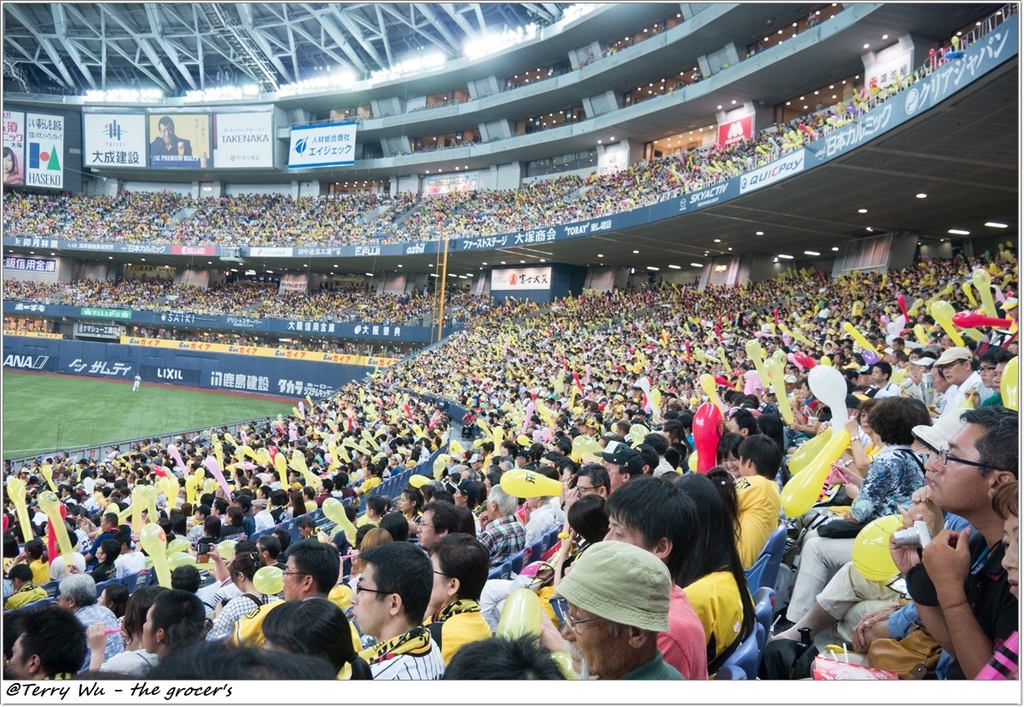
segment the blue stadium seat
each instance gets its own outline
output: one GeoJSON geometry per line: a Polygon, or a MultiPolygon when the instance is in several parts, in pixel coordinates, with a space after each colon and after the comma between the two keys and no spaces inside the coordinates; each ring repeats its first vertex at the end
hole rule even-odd
{"type": "Polygon", "coordinates": [[[753,593],[762,586],[774,587],[785,548],[788,526],[781,522],[777,529],[772,533],[754,564],[745,572],[749,589],[753,593]]]}
{"type": "Polygon", "coordinates": [[[734,665],[724,665],[716,674],[714,678],[716,680],[744,680],[748,679],[747,676],[742,669],[734,665]]]}
{"type": "Polygon", "coordinates": [[[535,562],[541,559],[547,549],[545,542],[546,542],[546,538],[541,538],[530,547],[530,559],[525,564],[535,562]]]}
{"type": "Polygon", "coordinates": [[[105,588],[111,585],[122,583],[117,579],[110,579],[96,584],[96,590],[97,598],[101,595],[105,588]]]}
{"type": "Polygon", "coordinates": [[[59,596],[59,580],[55,580],[42,585],[42,588],[46,590],[49,597],[55,597],[59,596]]]}
{"type": "Polygon", "coordinates": [[[123,584],[130,595],[135,591],[138,579],[138,575],[134,573],[130,574],[126,574],[118,580],[123,584]]]}
{"type": "MultiPolygon", "coordinates": [[[[757,622],[764,630],[764,638],[766,639],[771,627],[776,597],[776,593],[774,589],[770,587],[761,587],[753,594],[754,609],[757,622]]],[[[764,643],[759,647],[763,651],[764,643]]]]}
{"type": "Polygon", "coordinates": [[[761,647],[765,642],[767,634],[765,630],[759,623],[755,623],[755,631],[751,633],[725,662],[724,666],[734,666],[739,668],[747,675],[757,675],[761,657],[761,647]]]}

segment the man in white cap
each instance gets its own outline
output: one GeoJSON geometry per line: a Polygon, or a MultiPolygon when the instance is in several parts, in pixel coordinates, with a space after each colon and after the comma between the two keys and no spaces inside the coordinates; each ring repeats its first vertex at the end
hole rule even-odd
{"type": "Polygon", "coordinates": [[[950,347],[944,351],[934,365],[934,370],[943,376],[949,386],[943,397],[939,415],[954,414],[958,415],[963,412],[962,408],[967,407],[967,401],[969,396],[982,385],[980,374],[974,370],[972,352],[967,347],[950,347]]]}
{"type": "Polygon", "coordinates": [[[917,399],[928,405],[930,402],[924,382],[924,377],[936,360],[930,357],[919,357],[908,361],[907,375],[899,382],[900,392],[903,396],[917,399]]]}
{"type": "Polygon", "coordinates": [[[575,643],[585,660],[590,674],[605,680],[683,680],[679,671],[666,663],[657,647],[658,634],[669,629],[668,618],[672,581],[666,565],[652,553],[629,544],[615,541],[604,541],[594,545],[578,559],[555,591],[566,601],[563,613],[566,626],[562,634],[575,643]]]}

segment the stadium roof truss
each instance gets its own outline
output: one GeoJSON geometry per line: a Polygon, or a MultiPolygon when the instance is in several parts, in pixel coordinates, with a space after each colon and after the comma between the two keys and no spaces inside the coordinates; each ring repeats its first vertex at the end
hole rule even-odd
{"type": "Polygon", "coordinates": [[[465,41],[535,23],[542,26],[558,21],[570,3],[173,3],[3,3],[3,76],[19,85],[23,92],[83,93],[89,89],[157,88],[169,95],[251,81],[268,91],[327,72],[347,69],[359,79],[389,68],[413,56],[437,50],[450,60],[462,55],[465,41]]]}

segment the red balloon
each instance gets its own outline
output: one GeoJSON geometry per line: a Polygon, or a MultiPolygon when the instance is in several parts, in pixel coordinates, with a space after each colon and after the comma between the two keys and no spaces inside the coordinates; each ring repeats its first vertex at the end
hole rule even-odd
{"type": "Polygon", "coordinates": [[[812,369],[816,364],[815,360],[807,354],[802,352],[794,352],[793,354],[799,366],[804,369],[812,369]]]}
{"type": "Polygon", "coordinates": [[[897,303],[902,313],[908,322],[910,319],[907,308],[905,296],[901,294],[897,298],[897,303]]]}
{"type": "Polygon", "coordinates": [[[708,401],[701,404],[694,415],[693,426],[694,440],[698,456],[697,469],[698,473],[706,473],[717,464],[717,447],[722,434],[722,427],[723,417],[719,408],[712,402],[708,401]]]}
{"type": "Polygon", "coordinates": [[[953,315],[952,320],[953,324],[959,328],[986,327],[1008,327],[1012,324],[1012,320],[1008,319],[1002,319],[972,312],[959,312],[953,315]]]}

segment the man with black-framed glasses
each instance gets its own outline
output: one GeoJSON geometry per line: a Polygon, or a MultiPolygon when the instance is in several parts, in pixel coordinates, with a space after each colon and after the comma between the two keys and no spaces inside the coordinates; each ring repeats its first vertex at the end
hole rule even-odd
{"type": "Polygon", "coordinates": [[[375,637],[377,643],[359,652],[369,665],[374,679],[387,680],[409,679],[416,680],[438,679],[443,674],[445,666],[441,651],[432,638],[429,630],[422,624],[432,594],[434,570],[431,562],[421,550],[407,543],[392,542],[374,548],[360,555],[365,564],[353,596],[354,619],[363,633],[375,637]]]}
{"type": "Polygon", "coordinates": [[[1000,565],[1004,554],[1002,520],[991,505],[991,495],[1000,487],[1018,479],[1018,412],[1004,407],[988,407],[961,413],[964,425],[950,438],[948,448],[934,454],[926,466],[927,486],[913,493],[914,504],[905,515],[907,524],[920,519],[928,523],[934,537],[923,550],[889,543],[893,559],[907,580],[907,588],[918,606],[923,625],[953,660],[945,673],[949,679],[974,678],[990,658],[990,653],[1018,629],[1018,600],[1010,593],[1007,574],[1000,565]],[[967,520],[973,528],[958,532],[942,528],[942,510],[958,514],[967,520]]]}

